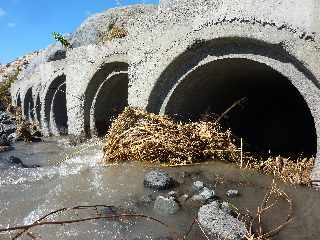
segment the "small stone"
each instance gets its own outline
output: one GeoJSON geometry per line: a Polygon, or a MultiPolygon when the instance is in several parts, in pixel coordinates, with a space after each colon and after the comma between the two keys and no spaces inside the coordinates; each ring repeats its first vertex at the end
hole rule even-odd
{"type": "Polygon", "coordinates": [[[158,196],[154,204],[154,209],[158,212],[163,215],[171,215],[177,213],[180,208],[179,204],[175,201],[173,197],[167,198],[162,196],[158,196]]]}
{"type": "Polygon", "coordinates": [[[175,191],[171,191],[168,193],[168,197],[178,198],[177,197],[178,193],[175,191]]]}
{"type": "Polygon", "coordinates": [[[239,240],[244,239],[248,232],[245,223],[232,216],[219,208],[219,203],[215,202],[202,206],[199,210],[198,215],[198,219],[201,226],[208,232],[209,236],[214,237],[219,239],[232,240],[239,240]]]}
{"type": "Polygon", "coordinates": [[[228,190],[226,193],[227,196],[233,198],[231,197],[235,197],[239,195],[239,191],[234,189],[230,189],[232,190],[228,190]]]}
{"type": "Polygon", "coordinates": [[[155,170],[146,174],[144,178],[144,186],[158,190],[164,190],[169,189],[172,185],[172,180],[168,173],[159,170],[155,170]]]}
{"type": "Polygon", "coordinates": [[[181,195],[178,199],[179,203],[182,204],[183,204],[188,200],[189,196],[188,194],[185,194],[181,195]]]}
{"type": "Polygon", "coordinates": [[[215,197],[215,193],[214,191],[209,189],[206,187],[204,187],[199,194],[202,198],[206,201],[215,197]]]}
{"type": "Polygon", "coordinates": [[[222,202],[221,206],[221,210],[227,213],[227,214],[231,214],[232,212],[232,210],[229,203],[224,201],[225,202],[222,202]]]}
{"type": "Polygon", "coordinates": [[[197,181],[193,183],[193,190],[198,191],[199,191],[204,188],[204,183],[200,181],[197,181]]]}
{"type": "Polygon", "coordinates": [[[151,195],[148,195],[147,194],[143,195],[140,199],[140,202],[145,204],[150,203],[153,201],[151,195]]]}
{"type": "Polygon", "coordinates": [[[191,199],[192,201],[204,203],[205,202],[205,198],[203,196],[199,195],[195,195],[191,197],[191,199]]]}

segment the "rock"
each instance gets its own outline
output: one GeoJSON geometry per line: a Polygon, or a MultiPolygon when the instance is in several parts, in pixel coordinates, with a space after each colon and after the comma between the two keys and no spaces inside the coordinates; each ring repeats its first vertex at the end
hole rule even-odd
{"type": "Polygon", "coordinates": [[[206,187],[205,187],[200,191],[199,195],[206,201],[207,201],[215,197],[215,193],[214,191],[209,189],[206,187]]]}
{"type": "Polygon", "coordinates": [[[178,194],[176,191],[171,191],[168,193],[168,197],[170,197],[177,198],[178,194]]]}
{"type": "Polygon", "coordinates": [[[190,200],[194,202],[204,203],[205,201],[204,197],[198,194],[194,195],[193,195],[190,200]]]}
{"type": "Polygon", "coordinates": [[[173,182],[169,174],[163,171],[158,170],[154,170],[146,174],[144,178],[144,186],[150,188],[152,188],[158,190],[164,190],[168,189],[173,186],[172,185],[173,182]]]}
{"type": "Polygon", "coordinates": [[[26,168],[37,168],[41,166],[37,165],[27,165],[23,163],[21,159],[13,156],[10,156],[9,159],[9,164],[12,165],[16,165],[17,167],[26,168]]]}
{"type": "Polygon", "coordinates": [[[226,193],[227,196],[230,197],[235,197],[239,195],[239,191],[234,189],[230,189],[232,190],[228,190],[226,193]]]}
{"type": "Polygon", "coordinates": [[[47,61],[49,62],[54,61],[61,60],[66,58],[66,50],[64,49],[59,49],[53,52],[48,56],[48,60],[47,61]]]}
{"type": "Polygon", "coordinates": [[[200,181],[195,181],[197,182],[194,182],[192,186],[194,191],[198,191],[197,192],[204,188],[204,183],[200,181]]]}
{"type": "Polygon", "coordinates": [[[221,210],[227,213],[227,214],[231,214],[232,212],[232,208],[231,208],[229,203],[224,201],[225,202],[222,202],[221,206],[221,210]]]}
{"type": "Polygon", "coordinates": [[[143,204],[147,204],[152,202],[153,200],[151,195],[146,194],[144,195],[140,198],[140,202],[143,204]]]}
{"type": "Polygon", "coordinates": [[[245,235],[248,233],[245,224],[224,211],[220,209],[218,202],[213,202],[203,206],[199,209],[198,216],[198,220],[200,224],[206,231],[211,237],[228,240],[239,240],[244,239],[245,235]]]}
{"type": "Polygon", "coordinates": [[[169,215],[174,214],[179,211],[180,207],[178,203],[176,202],[174,198],[171,197],[167,198],[162,196],[158,196],[154,204],[154,209],[158,212],[163,215],[169,215]]]}
{"type": "Polygon", "coordinates": [[[178,198],[178,202],[182,205],[183,204],[189,199],[189,195],[188,194],[184,194],[182,195],[178,198]]]}

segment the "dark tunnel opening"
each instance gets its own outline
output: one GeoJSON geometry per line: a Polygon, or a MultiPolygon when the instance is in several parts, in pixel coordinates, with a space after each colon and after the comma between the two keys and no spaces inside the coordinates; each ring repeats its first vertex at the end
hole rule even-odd
{"type": "Polygon", "coordinates": [[[64,135],[68,134],[68,119],[67,114],[66,95],[66,85],[67,84],[63,83],[58,88],[54,96],[52,104],[52,112],[53,114],[56,127],[60,135],[64,135]]]}
{"type": "Polygon", "coordinates": [[[191,73],[180,83],[172,94],[165,109],[165,113],[175,117],[180,120],[197,120],[205,113],[212,113],[221,114],[235,102],[244,97],[248,98],[246,104],[241,107],[236,107],[228,114],[223,118],[222,122],[225,127],[231,128],[236,135],[243,138],[248,145],[247,150],[258,152],[268,152],[285,155],[292,154],[298,154],[315,155],[317,150],[315,125],[314,120],[307,104],[302,96],[286,77],[264,64],[245,59],[224,59],[209,63],[199,68],[191,73]]]}
{"type": "Polygon", "coordinates": [[[41,102],[39,94],[38,95],[36,101],[36,108],[35,106],[36,112],[36,117],[39,125],[41,128],[41,102]]]}
{"type": "Polygon", "coordinates": [[[128,104],[128,73],[120,73],[113,76],[102,84],[96,96],[96,100],[94,108],[95,129],[98,136],[100,137],[104,136],[107,132],[110,126],[112,121],[128,104]]]}
{"type": "Polygon", "coordinates": [[[17,98],[17,107],[21,108],[22,104],[21,105],[21,100],[20,93],[18,93],[17,98]]]}
{"type": "Polygon", "coordinates": [[[59,88],[66,89],[61,87],[66,85],[66,75],[61,75],[54,79],[51,83],[46,93],[44,101],[42,104],[44,104],[44,116],[46,121],[41,124],[48,123],[48,129],[50,134],[54,133],[53,130],[57,130],[62,134],[68,129],[66,118],[67,118],[66,101],[66,95],[65,91],[60,91],[59,88]]]}
{"type": "Polygon", "coordinates": [[[33,121],[34,119],[34,103],[32,94],[32,90],[33,89],[29,88],[25,96],[24,103],[24,115],[29,121],[33,121]]]}

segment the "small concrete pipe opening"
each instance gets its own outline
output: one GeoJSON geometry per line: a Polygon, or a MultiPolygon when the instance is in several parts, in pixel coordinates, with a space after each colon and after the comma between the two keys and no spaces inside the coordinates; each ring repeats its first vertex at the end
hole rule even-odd
{"type": "Polygon", "coordinates": [[[238,59],[227,59],[219,60],[209,63],[198,68],[186,76],[177,86],[169,98],[167,103],[164,107],[164,112],[180,120],[197,120],[205,113],[214,113],[221,114],[235,102],[244,97],[248,98],[246,102],[243,106],[238,106],[223,118],[222,122],[225,127],[231,128],[236,135],[243,138],[247,143],[246,150],[257,152],[270,152],[273,154],[296,154],[315,155],[317,149],[315,123],[308,106],[303,97],[287,78],[267,65],[250,60],[237,58],[238,59]]]}

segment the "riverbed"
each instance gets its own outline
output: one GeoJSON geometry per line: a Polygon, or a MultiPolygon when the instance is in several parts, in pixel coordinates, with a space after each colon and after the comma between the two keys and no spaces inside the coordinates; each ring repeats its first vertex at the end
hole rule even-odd
{"type": "MultiPolygon", "coordinates": [[[[147,165],[135,162],[129,162],[106,166],[101,163],[102,155],[102,144],[95,139],[76,147],[71,147],[67,144],[67,140],[62,138],[48,138],[40,143],[17,143],[12,151],[0,153],[0,228],[11,226],[30,224],[42,216],[59,208],[83,205],[111,205],[115,207],[113,211],[124,213],[139,213],[154,217],[168,224],[182,235],[187,231],[197,213],[197,206],[182,207],[178,213],[168,216],[163,216],[153,209],[153,199],[159,195],[166,195],[169,190],[159,192],[148,189],[143,186],[143,179],[146,172],[162,167],[153,165],[147,165]],[[25,165],[40,165],[36,168],[25,168],[18,164],[12,164],[7,160],[11,155],[20,158],[25,165]]],[[[272,177],[263,175],[251,170],[241,170],[231,164],[215,161],[191,166],[164,168],[178,183],[175,190],[181,193],[188,193],[193,182],[199,180],[215,190],[218,196],[241,209],[246,209],[253,213],[257,210],[272,182],[272,177]],[[238,197],[228,198],[225,193],[230,189],[238,189],[240,193],[238,197]]],[[[140,219],[106,220],[98,220],[82,223],[58,226],[43,226],[32,229],[32,233],[42,239],[90,239],[94,240],[111,239],[159,239],[170,236],[168,229],[155,222],[140,219]]],[[[320,235],[320,229],[317,225],[320,221],[320,193],[312,189],[298,186],[294,187],[279,183],[280,188],[284,190],[293,201],[293,207],[294,221],[281,231],[274,239],[285,240],[318,239],[320,235]]],[[[271,229],[286,218],[287,212],[287,205],[281,201],[279,205],[264,221],[266,229],[271,229]]],[[[98,211],[105,212],[110,210],[102,207],[94,211],[85,210],[78,212],[78,216],[72,213],[66,213],[51,219],[60,220],[72,219],[91,216],[98,211]]],[[[204,239],[199,228],[195,225],[188,239],[204,239]]],[[[14,234],[0,234],[0,239],[10,239],[14,234]]],[[[31,239],[24,235],[21,239],[31,239]]]]}

